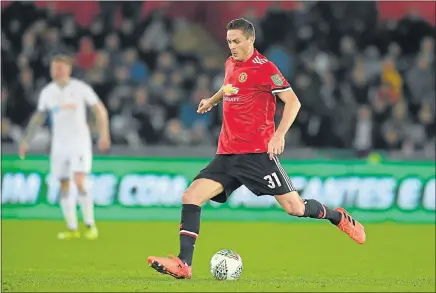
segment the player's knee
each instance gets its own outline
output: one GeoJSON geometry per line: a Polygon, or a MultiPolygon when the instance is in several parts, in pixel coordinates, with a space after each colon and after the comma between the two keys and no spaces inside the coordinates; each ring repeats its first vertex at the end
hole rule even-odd
{"type": "Polygon", "coordinates": [[[83,181],[75,181],[76,187],[77,185],[77,190],[81,193],[82,193],[86,191],[86,189],[85,185],[83,181]]]}
{"type": "Polygon", "coordinates": [[[201,199],[197,194],[194,189],[190,188],[188,188],[183,192],[182,199],[182,203],[185,204],[190,204],[201,205],[201,199]]]}
{"type": "Polygon", "coordinates": [[[64,195],[68,195],[69,187],[69,180],[61,180],[60,182],[60,186],[61,194],[64,195]]]}
{"type": "Polygon", "coordinates": [[[80,193],[84,193],[86,190],[85,180],[85,176],[82,174],[75,174],[74,179],[76,185],[78,190],[80,193]]]}

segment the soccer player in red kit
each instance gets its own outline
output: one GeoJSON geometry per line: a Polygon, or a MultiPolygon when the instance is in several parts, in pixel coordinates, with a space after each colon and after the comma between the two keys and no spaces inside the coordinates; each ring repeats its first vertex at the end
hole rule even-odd
{"type": "Polygon", "coordinates": [[[208,112],[219,102],[223,101],[223,120],[216,157],[196,177],[182,197],[182,211],[180,229],[180,252],[178,257],[172,256],[168,258],[149,256],[148,261],[149,265],[160,273],[167,274],[180,279],[188,279],[192,277],[191,267],[195,241],[199,234],[201,206],[209,200],[223,203],[239,186],[244,185],[256,195],[273,195],[287,213],[294,216],[328,220],[358,243],[363,244],[367,238],[363,226],[349,215],[342,207],[332,210],[315,200],[302,200],[277,158],[284,151],[285,135],[293,123],[301,106],[299,101],[289,84],[275,65],[258,52],[254,47],[255,33],[253,25],[245,19],[236,19],[227,24],[227,40],[232,56],[228,58],[225,64],[225,74],[224,83],[220,90],[212,97],[201,101],[197,112],[201,114],[208,112]],[[276,130],[274,119],[277,96],[284,102],[283,118],[276,130]]]}

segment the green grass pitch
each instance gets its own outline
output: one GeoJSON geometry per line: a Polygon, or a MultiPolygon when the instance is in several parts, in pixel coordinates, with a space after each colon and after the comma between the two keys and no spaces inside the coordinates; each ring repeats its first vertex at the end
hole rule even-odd
{"type": "Polygon", "coordinates": [[[165,255],[178,252],[178,223],[150,222],[99,222],[101,237],[95,241],[80,239],[69,241],[60,241],[56,239],[57,232],[64,227],[61,221],[46,221],[2,220],[2,292],[55,291],[59,292],[72,291],[128,291],[132,292],[159,291],[173,292],[190,291],[244,291],[248,292],[273,291],[297,292],[308,291],[314,292],[329,291],[408,291],[435,292],[435,225],[366,224],[367,244],[362,246],[355,243],[344,234],[327,222],[319,223],[247,223],[203,222],[194,257],[193,280],[176,280],[168,276],[159,274],[147,266],[146,259],[149,255],[165,255]],[[240,254],[244,262],[244,270],[240,279],[236,281],[217,281],[212,278],[208,269],[210,259],[214,253],[223,248],[233,249],[240,254]]]}

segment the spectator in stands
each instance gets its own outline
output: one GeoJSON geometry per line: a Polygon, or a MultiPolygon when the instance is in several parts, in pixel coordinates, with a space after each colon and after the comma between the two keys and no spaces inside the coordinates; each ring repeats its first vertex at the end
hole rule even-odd
{"type": "Polygon", "coordinates": [[[368,97],[369,87],[367,79],[367,75],[365,71],[365,67],[362,59],[359,58],[354,68],[351,73],[350,80],[351,91],[354,98],[357,103],[361,105],[368,103],[368,97]]]}
{"type": "Polygon", "coordinates": [[[96,49],[102,49],[104,46],[106,34],[104,28],[104,24],[103,20],[99,17],[98,17],[94,19],[93,20],[89,29],[96,49]]]}
{"type": "Polygon", "coordinates": [[[140,59],[144,61],[149,67],[150,69],[154,69],[156,66],[157,52],[153,49],[151,41],[143,37],[141,37],[138,42],[138,52],[140,59]]]}
{"type": "Polygon", "coordinates": [[[164,132],[164,142],[170,145],[181,145],[188,144],[191,138],[190,137],[189,132],[185,129],[183,127],[181,122],[177,119],[173,119],[168,122],[164,132]]]}
{"type": "Polygon", "coordinates": [[[353,66],[355,63],[355,59],[357,56],[357,50],[355,40],[353,37],[349,36],[343,36],[340,41],[339,57],[340,55],[341,57],[339,63],[339,77],[341,81],[346,78],[349,71],[353,66]]]}
{"type": "Polygon", "coordinates": [[[161,96],[159,96],[159,104],[160,104],[164,107],[166,114],[166,119],[170,120],[179,117],[179,110],[182,104],[182,100],[181,97],[182,91],[177,88],[173,88],[171,87],[164,90],[164,94],[161,96]]]}
{"type": "Polygon", "coordinates": [[[79,30],[77,27],[74,17],[70,16],[64,18],[62,22],[62,26],[60,32],[61,37],[65,45],[69,47],[71,51],[77,51],[78,47],[78,39],[80,36],[79,30]]]}
{"type": "Polygon", "coordinates": [[[388,91],[392,102],[393,103],[397,102],[402,96],[402,92],[403,82],[402,78],[396,67],[394,61],[390,58],[386,58],[382,65],[382,72],[381,81],[388,91]]]}
{"type": "Polygon", "coordinates": [[[132,97],[134,92],[134,88],[135,84],[132,81],[130,77],[130,73],[127,67],[119,67],[116,69],[115,76],[115,84],[116,84],[112,91],[109,95],[109,99],[118,99],[122,101],[122,105],[125,105],[125,101],[131,100],[132,97]]]}
{"type": "Polygon", "coordinates": [[[115,78],[113,71],[110,67],[109,56],[105,51],[98,51],[96,55],[96,59],[95,60],[94,65],[91,69],[87,71],[85,76],[85,80],[90,83],[95,91],[103,102],[103,103],[107,103],[107,98],[109,94],[112,89],[112,84],[115,78]]]}
{"type": "Polygon", "coordinates": [[[119,36],[115,33],[111,33],[106,37],[105,41],[105,45],[104,49],[107,53],[109,55],[110,63],[112,67],[117,67],[121,65],[122,65],[122,55],[120,51],[120,41],[119,36]]]}
{"type": "Polygon", "coordinates": [[[153,120],[155,113],[158,109],[153,105],[149,102],[149,96],[148,92],[146,88],[140,87],[135,90],[134,95],[134,100],[130,108],[130,112],[136,123],[138,131],[138,133],[142,139],[142,142],[147,143],[155,143],[159,140],[158,132],[153,122],[153,120]]]}
{"type": "Polygon", "coordinates": [[[373,117],[374,121],[377,125],[381,125],[388,117],[389,115],[389,111],[390,107],[389,100],[378,94],[377,94],[371,99],[371,103],[373,112],[373,117]]]}
{"type": "Polygon", "coordinates": [[[411,122],[408,117],[407,104],[403,101],[399,101],[393,106],[391,114],[387,121],[382,126],[385,131],[385,141],[389,148],[395,148],[397,149],[402,147],[403,143],[406,138],[407,129],[411,122]]]}
{"type": "Polygon", "coordinates": [[[171,39],[169,35],[166,27],[164,18],[163,11],[157,10],[152,16],[152,21],[147,30],[145,31],[143,36],[146,41],[150,43],[152,49],[158,51],[162,51],[167,50],[170,44],[171,39]]]}
{"type": "Polygon", "coordinates": [[[156,70],[157,70],[167,75],[169,75],[174,69],[177,65],[176,61],[173,55],[169,52],[164,52],[158,55],[157,65],[156,70]]]}
{"type": "Polygon", "coordinates": [[[208,127],[210,126],[212,120],[210,113],[203,115],[198,115],[197,110],[199,102],[205,97],[211,96],[211,92],[200,87],[198,87],[193,94],[193,99],[187,103],[184,103],[181,107],[179,114],[179,116],[184,127],[189,128],[193,127],[196,123],[201,123],[208,127]]]}
{"type": "Polygon", "coordinates": [[[416,62],[411,70],[407,73],[406,78],[406,82],[410,92],[410,100],[412,111],[416,115],[421,104],[425,100],[435,100],[435,80],[434,71],[429,65],[429,60],[426,55],[422,55],[417,58],[416,62]]]}
{"type": "Polygon", "coordinates": [[[144,62],[138,59],[138,54],[135,48],[130,48],[124,51],[124,62],[129,70],[130,76],[133,80],[134,82],[139,83],[145,82],[148,76],[148,69],[144,62]]]}
{"type": "Polygon", "coordinates": [[[356,118],[355,135],[353,145],[354,148],[358,157],[366,157],[373,148],[373,127],[374,127],[370,108],[366,106],[361,106],[358,111],[357,120],[356,118]]]}
{"type": "Polygon", "coordinates": [[[190,131],[190,144],[193,145],[211,145],[215,142],[210,134],[208,130],[208,126],[205,124],[201,122],[196,122],[192,127],[190,131]]]}
{"type": "Polygon", "coordinates": [[[32,30],[28,30],[23,36],[22,43],[22,49],[21,53],[31,60],[35,60],[37,57],[36,51],[37,47],[36,44],[36,38],[35,34],[32,30]]]}
{"type": "Polygon", "coordinates": [[[121,45],[122,43],[123,47],[124,48],[128,48],[132,47],[136,45],[137,39],[134,33],[135,26],[132,20],[128,19],[126,19],[122,22],[120,32],[121,45]]]}
{"type": "Polygon", "coordinates": [[[43,66],[46,68],[48,68],[50,61],[54,55],[61,53],[68,53],[70,52],[67,46],[63,42],[59,34],[59,29],[55,27],[52,27],[47,29],[47,30],[43,36],[40,53],[42,54],[38,58],[42,58],[43,66]]]}
{"type": "Polygon", "coordinates": [[[434,109],[435,103],[434,99],[429,101],[425,101],[422,105],[418,114],[418,119],[419,124],[423,126],[425,128],[426,136],[430,138],[434,138],[436,135],[435,131],[436,127],[435,113],[431,110],[434,109]]]}
{"type": "Polygon", "coordinates": [[[373,83],[377,81],[376,80],[381,74],[381,67],[380,52],[377,47],[376,47],[372,45],[366,48],[363,53],[363,61],[365,69],[366,77],[369,83],[373,83]]]}
{"type": "Polygon", "coordinates": [[[88,37],[86,37],[81,39],[79,52],[77,53],[76,60],[77,65],[82,69],[86,71],[87,70],[91,69],[94,65],[94,64],[96,57],[96,53],[94,49],[94,45],[92,39],[88,37]]]}
{"type": "Polygon", "coordinates": [[[153,96],[160,96],[165,89],[165,85],[167,84],[167,79],[166,75],[161,72],[157,71],[150,77],[149,82],[150,91],[153,96]]]}
{"type": "Polygon", "coordinates": [[[430,37],[424,37],[421,43],[420,50],[420,54],[423,56],[427,57],[428,62],[432,65],[435,61],[435,45],[434,38],[430,37]]]}
{"type": "Polygon", "coordinates": [[[8,95],[7,104],[6,115],[10,118],[12,123],[17,124],[24,127],[34,109],[35,101],[35,96],[36,94],[33,79],[33,73],[31,69],[25,68],[21,73],[18,79],[11,89],[10,95],[8,95]]]}
{"type": "Polygon", "coordinates": [[[275,64],[277,64],[277,66],[284,76],[288,79],[292,79],[292,68],[293,64],[292,57],[287,53],[285,48],[283,46],[279,45],[274,45],[268,48],[265,56],[275,64]]]}

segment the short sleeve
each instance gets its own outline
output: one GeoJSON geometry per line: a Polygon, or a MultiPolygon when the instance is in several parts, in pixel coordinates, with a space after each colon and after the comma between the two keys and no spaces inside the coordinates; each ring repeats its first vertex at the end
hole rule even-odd
{"type": "Polygon", "coordinates": [[[274,63],[270,62],[267,64],[267,70],[264,71],[267,75],[267,82],[270,86],[272,94],[276,94],[280,92],[286,91],[291,89],[291,87],[289,83],[274,63]]]}
{"type": "Polygon", "coordinates": [[[38,99],[37,110],[37,111],[44,112],[49,110],[48,103],[48,95],[47,90],[43,89],[40,94],[38,99]]]}
{"type": "Polygon", "coordinates": [[[92,88],[92,87],[86,84],[84,86],[84,94],[85,102],[86,102],[88,106],[92,106],[96,105],[99,101],[99,98],[95,92],[92,88]]]}

